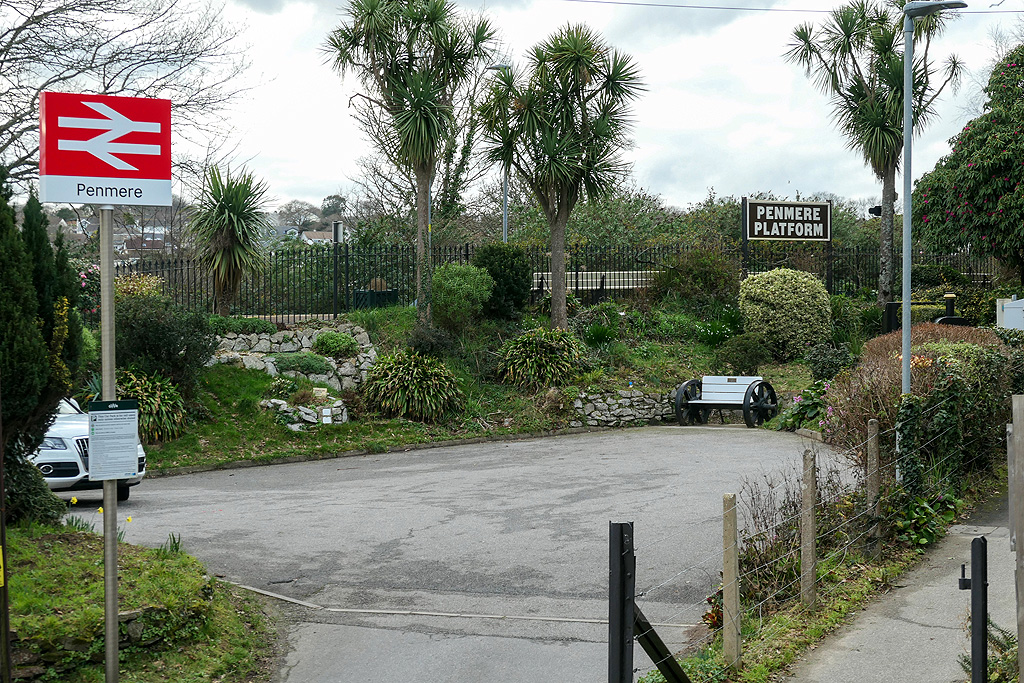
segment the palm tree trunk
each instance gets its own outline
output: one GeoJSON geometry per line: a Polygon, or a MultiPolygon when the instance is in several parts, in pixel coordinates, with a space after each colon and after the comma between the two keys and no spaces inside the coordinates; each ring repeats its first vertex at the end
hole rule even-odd
{"type": "Polygon", "coordinates": [[[566,278],[565,239],[566,229],[569,213],[566,207],[567,202],[561,201],[553,220],[549,222],[551,237],[551,329],[559,328],[568,329],[566,297],[566,278]]]}
{"type": "Polygon", "coordinates": [[[414,168],[416,184],[416,202],[417,224],[416,253],[416,293],[417,311],[420,321],[425,322],[429,316],[429,303],[426,297],[429,291],[424,282],[424,276],[428,268],[425,245],[426,236],[429,229],[428,220],[430,169],[425,165],[415,163],[414,168]]]}
{"type": "Polygon", "coordinates": [[[896,199],[895,179],[896,173],[895,165],[890,165],[885,169],[882,179],[882,206],[879,255],[880,265],[879,280],[877,300],[878,305],[882,307],[893,300],[894,275],[895,265],[894,242],[894,206],[896,199]]]}

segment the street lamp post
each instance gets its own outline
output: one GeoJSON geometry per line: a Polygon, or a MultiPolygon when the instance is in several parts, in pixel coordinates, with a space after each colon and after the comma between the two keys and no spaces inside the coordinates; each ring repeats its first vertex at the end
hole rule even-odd
{"type": "Polygon", "coordinates": [[[904,106],[903,129],[904,144],[903,159],[903,224],[902,237],[903,243],[902,266],[902,394],[910,393],[911,333],[911,267],[912,245],[911,240],[912,182],[911,163],[913,124],[913,44],[915,19],[927,16],[942,10],[968,7],[966,3],[958,0],[928,1],[916,0],[905,4],[904,9],[904,106]]]}
{"type": "MultiPolygon", "coordinates": [[[[507,243],[508,239],[508,187],[509,171],[508,166],[504,167],[503,187],[502,224],[503,230],[502,234],[503,238],[503,243],[507,243]]],[[[511,68],[510,65],[501,63],[486,67],[486,70],[507,70],[511,68]]]]}

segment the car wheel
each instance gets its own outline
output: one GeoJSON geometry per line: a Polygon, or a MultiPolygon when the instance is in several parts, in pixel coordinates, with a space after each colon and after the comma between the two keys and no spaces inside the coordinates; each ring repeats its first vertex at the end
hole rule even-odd
{"type": "Polygon", "coordinates": [[[122,502],[128,500],[130,495],[130,487],[125,484],[119,484],[117,487],[117,501],[122,502]]]}

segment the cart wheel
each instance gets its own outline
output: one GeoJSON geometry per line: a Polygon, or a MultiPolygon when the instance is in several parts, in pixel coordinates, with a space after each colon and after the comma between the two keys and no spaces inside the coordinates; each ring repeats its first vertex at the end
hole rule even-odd
{"type": "Polygon", "coordinates": [[[760,380],[753,383],[746,389],[743,406],[743,414],[746,425],[751,428],[758,426],[775,416],[778,412],[778,403],[776,394],[771,384],[766,381],[760,380]]]}
{"type": "Polygon", "coordinates": [[[702,382],[698,380],[688,380],[677,389],[675,403],[675,412],[678,424],[684,426],[690,424],[703,424],[707,422],[711,410],[697,406],[690,406],[688,402],[701,398],[702,382]]]}

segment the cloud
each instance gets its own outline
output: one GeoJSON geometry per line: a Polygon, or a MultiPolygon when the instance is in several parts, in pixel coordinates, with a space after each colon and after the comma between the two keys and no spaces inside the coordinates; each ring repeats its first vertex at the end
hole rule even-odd
{"type": "MultiPolygon", "coordinates": [[[[704,9],[693,9],[670,7],[622,7],[617,14],[616,21],[608,32],[608,37],[613,44],[620,42],[629,42],[634,44],[650,40],[671,40],[696,35],[706,35],[753,13],[728,10],[704,9]]],[[[770,7],[779,3],[774,0],[758,6],[770,7]]]]}

